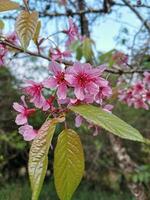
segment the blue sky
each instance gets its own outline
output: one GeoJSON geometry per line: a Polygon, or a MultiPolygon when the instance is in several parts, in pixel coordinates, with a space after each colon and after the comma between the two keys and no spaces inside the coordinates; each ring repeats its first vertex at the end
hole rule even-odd
{"type": "MultiPolygon", "coordinates": [[[[115,48],[116,49],[124,51],[125,53],[129,53],[129,49],[126,48],[118,43],[115,39],[119,34],[120,31],[125,27],[128,29],[129,33],[127,36],[125,33],[121,33],[120,35],[124,37],[129,41],[133,39],[134,34],[138,31],[141,25],[141,22],[136,18],[134,13],[133,13],[127,8],[120,8],[118,11],[118,7],[114,7],[114,12],[112,12],[112,14],[102,16],[98,18],[95,22],[92,27],[91,34],[92,38],[95,42],[97,51],[106,52],[115,48]]],[[[38,70],[34,70],[38,68],[42,69],[42,74],[44,77],[47,73],[47,71],[44,72],[47,68],[48,63],[44,60],[43,59],[39,59],[36,63],[26,58],[24,61],[20,59],[15,62],[16,61],[12,59],[11,64],[8,60],[8,64],[17,77],[20,77],[20,79],[26,78],[30,78],[29,76],[34,74],[35,79],[42,80],[42,76],[40,79],[38,70]],[[21,66],[21,65],[26,67],[19,67],[17,66],[21,66]]],[[[68,22],[67,18],[61,18],[61,20],[54,20],[56,19],[45,21],[47,20],[42,20],[42,28],[41,35],[45,37],[57,31],[57,29],[62,30],[67,27],[67,22],[68,22]]],[[[5,20],[5,33],[9,33],[13,31],[14,25],[12,22],[5,20]]],[[[147,12],[146,14],[142,8],[140,12],[145,19],[148,15],[147,12]]],[[[88,3],[95,6],[94,2],[96,1],[94,0],[89,0],[88,3]]],[[[65,40],[64,35],[61,34],[59,40],[65,40]]],[[[75,17],[74,20],[77,24],[79,23],[75,17]]],[[[2,13],[1,12],[0,17],[4,15],[7,13],[2,13]]],[[[12,15],[16,12],[10,12],[12,15]]],[[[121,2],[120,0],[116,0],[117,2],[121,2]]],[[[148,0],[149,6],[150,4],[150,0],[148,0]]],[[[30,47],[34,46],[31,43],[30,47]]],[[[21,1],[17,0],[15,1],[19,2],[21,1]]]]}
{"type": "MultiPolygon", "coordinates": [[[[125,27],[129,30],[129,39],[132,39],[132,36],[136,30],[137,32],[141,24],[141,22],[136,18],[134,13],[130,13],[132,12],[127,8],[119,8],[115,7],[114,10],[116,11],[111,14],[105,16],[97,19],[92,28],[92,37],[96,43],[97,50],[102,51],[108,51],[114,48],[120,48],[120,49],[124,48],[115,41],[115,38],[124,26],[125,27]]],[[[60,30],[63,29],[65,25],[66,27],[67,19],[65,19],[66,24],[62,22],[64,22],[64,17],[63,20],[59,20],[59,22],[54,19],[45,24],[44,20],[43,23],[43,30],[45,37],[47,33],[48,34],[51,34],[57,31],[57,26],[60,30]]],[[[12,31],[12,23],[10,24],[6,22],[6,32],[10,32],[11,29],[12,31]]],[[[88,3],[92,5],[94,5],[94,1],[93,0],[89,0],[88,3]]],[[[143,12],[140,13],[146,18],[146,14],[143,12]]],[[[133,0],[130,2],[134,2],[137,0],[133,0]]],[[[16,2],[21,2],[18,0],[16,0],[16,2]]],[[[118,0],[118,3],[122,1],[118,0]]],[[[1,17],[3,14],[0,15],[1,17]]]]}

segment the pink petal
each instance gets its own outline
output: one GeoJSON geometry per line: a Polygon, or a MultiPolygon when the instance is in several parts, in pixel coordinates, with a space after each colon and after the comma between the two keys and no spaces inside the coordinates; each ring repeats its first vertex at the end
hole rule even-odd
{"type": "Polygon", "coordinates": [[[22,114],[18,114],[15,121],[17,125],[22,125],[27,123],[27,117],[26,116],[22,114]]]}
{"type": "Polygon", "coordinates": [[[72,83],[73,85],[75,81],[75,77],[71,74],[65,74],[65,79],[68,83],[72,85],[72,83]]]}
{"type": "Polygon", "coordinates": [[[86,86],[87,91],[91,94],[92,94],[96,95],[99,91],[99,87],[93,82],[89,82],[86,86]]]}
{"type": "Polygon", "coordinates": [[[37,131],[33,129],[33,127],[29,125],[23,125],[25,126],[21,126],[19,129],[19,132],[22,136],[23,134],[24,140],[29,141],[33,140],[37,135],[37,131]]]}
{"type": "Polygon", "coordinates": [[[66,84],[60,84],[58,87],[57,94],[59,99],[66,99],[67,92],[67,88],[66,84]]]}
{"type": "Polygon", "coordinates": [[[27,108],[28,107],[25,100],[25,96],[23,96],[25,95],[21,96],[21,99],[25,108],[27,108]]]}
{"type": "Polygon", "coordinates": [[[75,119],[75,125],[76,127],[80,127],[82,123],[83,119],[80,115],[77,115],[75,119]]]}
{"type": "Polygon", "coordinates": [[[113,105],[109,104],[108,104],[104,106],[103,110],[105,110],[107,112],[111,113],[111,112],[114,107],[113,105]]]}
{"type": "Polygon", "coordinates": [[[37,95],[33,97],[30,101],[30,102],[34,103],[35,107],[40,108],[44,107],[43,106],[43,102],[44,104],[45,98],[41,95],[37,95]]]}
{"type": "Polygon", "coordinates": [[[57,82],[55,78],[51,77],[47,79],[42,82],[44,87],[49,88],[55,88],[57,86],[57,82]]]}
{"type": "Polygon", "coordinates": [[[42,108],[43,106],[43,111],[47,111],[50,107],[49,103],[45,100],[43,103],[42,108]]]}
{"type": "Polygon", "coordinates": [[[84,96],[85,98],[84,92],[82,88],[78,87],[79,88],[75,88],[74,92],[76,96],[79,100],[84,100],[84,96]]]}
{"type": "Polygon", "coordinates": [[[13,104],[13,108],[17,111],[21,113],[24,112],[24,107],[21,105],[15,102],[13,104]]]}
{"type": "Polygon", "coordinates": [[[55,76],[56,76],[63,71],[62,70],[62,69],[60,65],[56,62],[52,61],[49,67],[50,71],[52,71],[55,76]]]}

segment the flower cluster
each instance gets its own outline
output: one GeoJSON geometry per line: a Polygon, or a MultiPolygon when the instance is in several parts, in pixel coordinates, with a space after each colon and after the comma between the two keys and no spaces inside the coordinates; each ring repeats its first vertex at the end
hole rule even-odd
{"type": "Polygon", "coordinates": [[[53,61],[57,60],[61,62],[62,60],[63,59],[71,56],[71,52],[69,50],[63,51],[59,50],[61,49],[55,48],[56,49],[51,48],[50,51],[50,56],[52,61],[53,61]]]}
{"type": "Polygon", "coordinates": [[[127,63],[128,61],[128,56],[123,53],[123,52],[118,51],[116,52],[112,55],[112,60],[116,62],[115,63],[119,65],[123,65],[127,63]]]}
{"type": "Polygon", "coordinates": [[[150,73],[146,72],[145,71],[143,80],[141,80],[137,82],[136,81],[133,85],[119,91],[119,100],[124,102],[125,103],[129,105],[127,106],[133,106],[138,109],[139,108],[143,108],[147,110],[149,109],[150,101],[150,73]]]}
{"type": "Polygon", "coordinates": [[[69,18],[69,28],[65,30],[63,30],[63,34],[64,33],[68,36],[68,40],[66,42],[66,46],[70,45],[72,43],[77,40],[80,40],[80,36],[81,37],[78,31],[78,27],[76,25],[73,21],[72,18],[69,18]]]}
{"type": "MultiPolygon", "coordinates": [[[[7,46],[5,45],[0,44],[0,67],[4,66],[5,62],[5,57],[6,57],[8,53],[8,49],[9,50],[7,46]]],[[[12,33],[6,37],[6,41],[11,42],[13,44],[17,44],[18,39],[16,34],[14,33],[12,33]]]]}
{"type": "MultiPolygon", "coordinates": [[[[25,82],[27,86],[23,88],[23,92],[28,96],[30,101],[34,106],[36,108],[28,108],[25,102],[24,97],[22,99],[23,104],[14,103],[13,108],[19,113],[16,118],[16,123],[19,125],[23,125],[19,128],[19,132],[23,135],[25,140],[32,140],[36,135],[37,131],[34,130],[33,127],[28,124],[28,117],[30,117],[32,113],[36,111],[36,109],[40,109],[45,112],[49,115],[56,115],[56,113],[64,112],[70,104],[71,105],[83,103],[86,104],[96,103],[100,105],[104,110],[109,111],[113,108],[109,105],[105,105],[105,100],[111,96],[112,91],[107,80],[102,78],[102,74],[106,67],[101,66],[94,68],[90,64],[86,63],[87,64],[82,64],[79,62],[75,62],[73,66],[70,66],[66,68],[54,61],[52,61],[49,68],[51,75],[40,83],[35,82],[30,80],[26,80],[25,82]],[[49,96],[45,97],[44,93],[45,89],[49,91],[49,96]]],[[[82,122],[80,116],[77,116],[76,121],[78,127],[82,122]]]]}

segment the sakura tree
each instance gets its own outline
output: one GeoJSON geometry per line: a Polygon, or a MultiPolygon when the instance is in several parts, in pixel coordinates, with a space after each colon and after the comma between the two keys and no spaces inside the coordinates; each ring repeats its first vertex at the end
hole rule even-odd
{"type": "MultiPolygon", "coordinates": [[[[32,192],[32,200],[37,200],[39,196],[45,177],[48,164],[48,154],[57,124],[62,123],[64,127],[58,137],[54,155],[54,180],[57,193],[61,200],[70,200],[72,196],[79,184],[84,174],[84,168],[85,168],[83,147],[78,134],[75,130],[70,129],[67,118],[70,113],[74,113],[74,118],[75,126],[80,127],[84,122],[89,128],[93,126],[95,130],[94,135],[98,134],[98,127],[102,128],[115,135],[121,138],[144,143],[149,143],[149,140],[144,138],[140,132],[113,114],[113,106],[109,101],[114,94],[114,90],[107,78],[107,74],[121,74],[116,84],[118,101],[122,101],[128,105],[137,108],[141,108],[149,110],[150,100],[150,72],[146,69],[131,69],[127,56],[123,52],[117,51],[111,52],[109,65],[116,65],[112,70],[106,63],[98,66],[91,60],[94,60],[94,53],[91,48],[93,41],[89,38],[80,34],[77,26],[71,17],[68,18],[68,28],[61,31],[67,37],[64,42],[65,50],[62,50],[61,47],[49,48],[46,53],[43,46],[45,39],[42,35],[41,23],[39,19],[39,13],[30,9],[30,5],[27,0],[24,0],[22,6],[14,1],[6,0],[0,0],[0,12],[11,10],[18,9],[18,16],[15,25],[15,33],[7,35],[1,33],[0,38],[0,66],[3,66],[8,54],[13,50],[24,54],[42,58],[49,61],[49,71],[46,78],[40,82],[36,82],[32,80],[25,80],[22,90],[22,95],[19,102],[14,102],[13,107],[17,114],[15,122],[19,127],[19,132],[25,141],[32,141],[29,156],[28,169],[32,192]],[[38,131],[30,124],[30,120],[39,109],[45,114],[45,121],[38,131]],[[126,75],[135,73],[140,74],[140,80],[130,81],[126,75]],[[31,39],[35,42],[36,52],[28,50],[31,39]],[[77,58],[81,58],[81,49],[84,48],[84,59],[76,59],[73,50],[77,51],[77,58]]],[[[61,5],[65,5],[68,1],[60,1],[61,5]]],[[[150,28],[145,23],[145,25],[150,33],[150,28]]],[[[125,3],[131,5],[128,1],[124,0],[125,3]]]]}

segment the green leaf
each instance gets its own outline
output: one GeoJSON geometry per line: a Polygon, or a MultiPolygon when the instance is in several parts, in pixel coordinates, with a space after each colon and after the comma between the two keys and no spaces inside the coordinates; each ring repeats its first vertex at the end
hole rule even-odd
{"type": "Polygon", "coordinates": [[[16,23],[16,31],[22,46],[25,51],[29,45],[29,44],[35,33],[37,27],[38,21],[38,12],[34,11],[35,12],[30,13],[27,11],[22,11],[18,17],[16,23]]]}
{"type": "Polygon", "coordinates": [[[78,114],[82,116],[87,120],[99,126],[116,135],[122,138],[131,140],[136,141],[144,142],[144,138],[143,137],[138,130],[137,130],[130,125],[125,122],[113,114],[107,112],[98,107],[97,107],[90,105],[81,105],[77,106],[71,106],[70,109],[71,110],[78,114]]]}
{"type": "Polygon", "coordinates": [[[38,22],[35,33],[34,32],[33,40],[36,45],[37,45],[39,36],[40,35],[41,25],[41,21],[38,21],[38,22]]]}
{"type": "Polygon", "coordinates": [[[9,11],[10,10],[14,10],[20,8],[20,5],[17,3],[13,1],[7,0],[0,0],[0,12],[9,11]]]}
{"type": "Polygon", "coordinates": [[[66,129],[59,135],[58,139],[57,144],[54,155],[54,176],[55,184],[58,196],[59,196],[60,200],[70,200],[72,196],[79,184],[81,180],[84,173],[84,155],[82,145],[79,137],[77,133],[74,131],[70,129],[66,129]]]}
{"type": "Polygon", "coordinates": [[[52,138],[55,130],[56,124],[59,122],[61,122],[65,119],[63,118],[57,118],[55,119],[49,120],[44,123],[40,129],[37,136],[32,143],[29,155],[29,159],[28,168],[29,176],[31,185],[32,193],[32,200],[38,200],[39,195],[42,187],[46,172],[48,163],[48,153],[51,143],[52,138]]]}
{"type": "Polygon", "coordinates": [[[90,38],[86,38],[83,42],[82,47],[82,51],[84,58],[85,56],[86,61],[91,61],[93,57],[93,53],[92,46],[93,42],[90,38]]]}
{"type": "Polygon", "coordinates": [[[5,25],[3,21],[1,19],[0,21],[0,30],[3,30],[5,25]]]}
{"type": "Polygon", "coordinates": [[[104,64],[107,63],[109,67],[112,67],[115,63],[115,62],[112,58],[112,57],[116,50],[114,49],[113,49],[109,51],[100,55],[99,58],[100,64],[104,64]]]}

